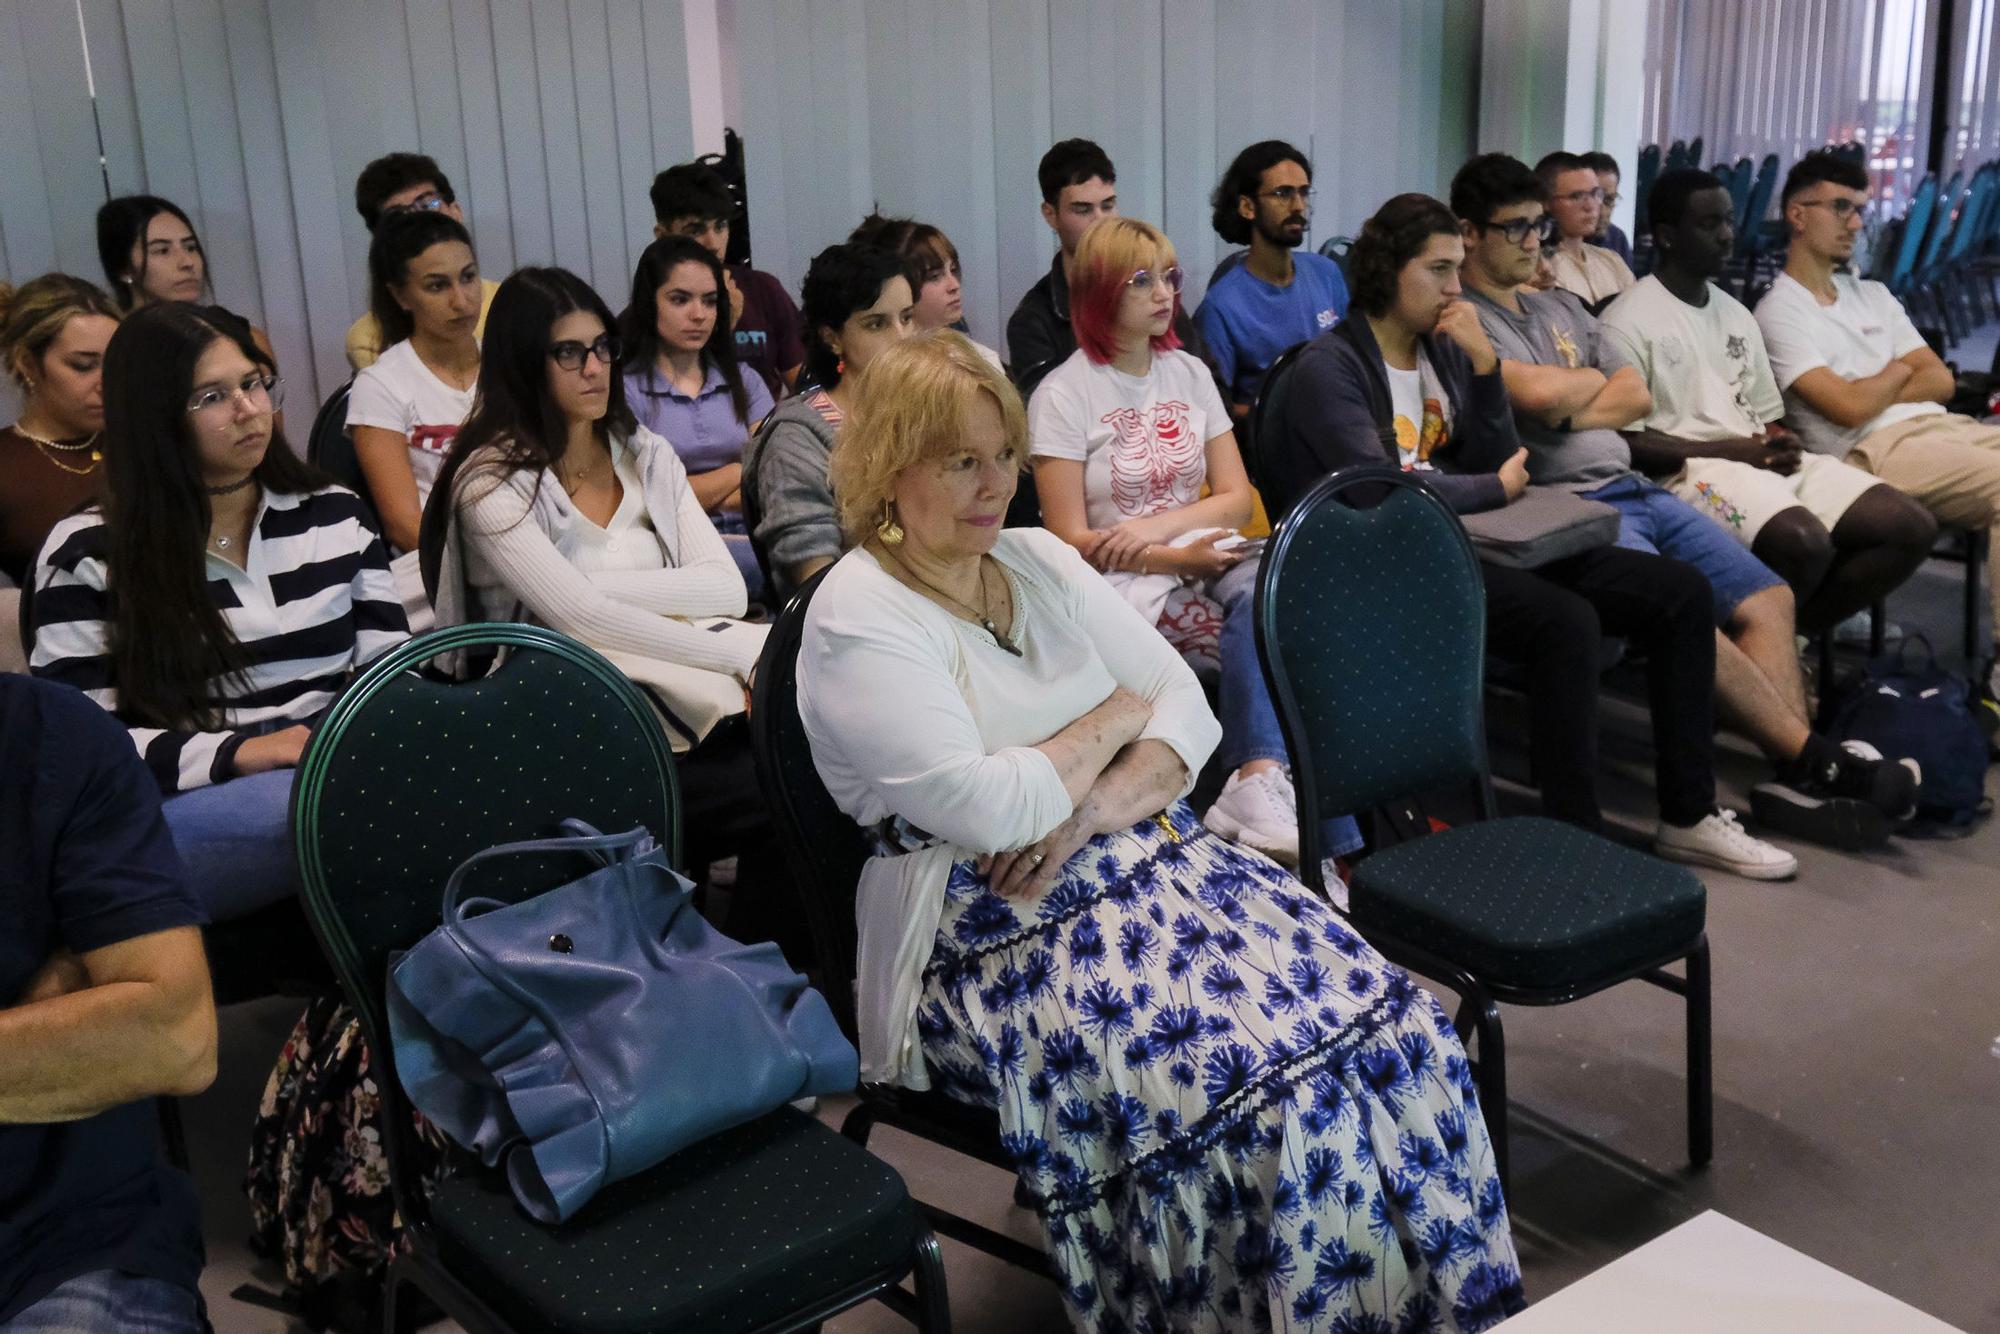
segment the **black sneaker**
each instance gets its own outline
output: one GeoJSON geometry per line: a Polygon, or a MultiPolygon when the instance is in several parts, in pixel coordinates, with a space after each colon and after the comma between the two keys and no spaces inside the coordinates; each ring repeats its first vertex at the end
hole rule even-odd
{"type": "Polygon", "coordinates": [[[1780,780],[1758,785],[1751,790],[1752,815],[1763,826],[1851,852],[1883,846],[1896,825],[1914,814],[1921,772],[1914,760],[1889,761],[1864,743],[1848,742],[1818,762],[1795,764],[1780,780]]]}

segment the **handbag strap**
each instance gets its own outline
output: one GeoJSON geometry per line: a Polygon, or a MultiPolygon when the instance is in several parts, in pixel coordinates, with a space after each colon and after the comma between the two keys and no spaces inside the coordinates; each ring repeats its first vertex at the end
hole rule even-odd
{"type": "MultiPolygon", "coordinates": [[[[553,852],[580,852],[607,866],[651,850],[653,838],[643,825],[619,834],[602,835],[581,820],[562,821],[562,828],[588,831],[564,836],[522,841],[498,845],[477,852],[460,864],[449,877],[443,893],[442,918],[447,924],[457,920],[460,908],[459,895],[465,879],[473,868],[483,862],[504,856],[553,852]]],[[[466,903],[485,902],[491,900],[473,900],[466,903]]]]}

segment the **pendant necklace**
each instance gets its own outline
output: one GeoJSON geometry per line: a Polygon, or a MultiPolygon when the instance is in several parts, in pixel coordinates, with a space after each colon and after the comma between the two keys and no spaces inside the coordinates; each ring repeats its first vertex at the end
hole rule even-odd
{"type": "MultiPolygon", "coordinates": [[[[885,552],[905,574],[938,596],[954,604],[975,618],[981,627],[993,637],[999,648],[1016,657],[1023,657],[1023,651],[1015,641],[1002,633],[988,613],[981,608],[975,608],[925,580],[899,558],[885,548],[885,552]]],[[[986,584],[983,557],[980,569],[981,596],[984,601],[986,584]]]]}

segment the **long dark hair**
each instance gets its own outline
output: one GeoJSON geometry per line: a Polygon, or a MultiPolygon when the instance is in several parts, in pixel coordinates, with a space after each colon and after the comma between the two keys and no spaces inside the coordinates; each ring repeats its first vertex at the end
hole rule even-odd
{"type": "MultiPolygon", "coordinates": [[[[142,308],[125,318],[106,349],[103,380],[110,669],[122,712],[143,723],[168,728],[210,728],[218,725],[221,701],[213,694],[213,681],[241,672],[245,659],[209,591],[204,557],[213,514],[201,474],[187,408],[199,359],[219,338],[232,342],[252,363],[268,368],[269,360],[253,343],[247,322],[221,308],[162,302],[142,308]]],[[[272,439],[254,477],[267,493],[304,494],[328,483],[294,454],[274,425],[272,439]]]]}
{"type": "MultiPolygon", "coordinates": [[[[131,195],[110,199],[99,208],[96,219],[97,245],[101,264],[113,294],[123,309],[134,309],[136,293],[149,258],[143,255],[139,266],[128,278],[123,276],[131,266],[132,249],[140,243],[153,219],[162,214],[171,214],[187,226],[201,249],[198,232],[185,212],[169,200],[152,195],[131,195]]],[[[204,284],[208,281],[206,253],[203,248],[204,284]]]]}
{"type": "Polygon", "coordinates": [[[825,342],[824,331],[838,331],[852,314],[875,305],[888,281],[897,276],[908,276],[904,260],[894,252],[876,246],[847,243],[827,247],[812,260],[802,286],[802,318],[807,333],[803,381],[829,391],[838,385],[842,376],[840,359],[825,342]]]}
{"type": "Polygon", "coordinates": [[[698,263],[713,275],[716,294],[716,321],[700,355],[704,373],[711,366],[720,372],[729,391],[734,413],[747,430],[749,423],[749,399],[736,358],[729,300],[722,263],[704,246],[686,235],[668,235],[655,240],[644,250],[636,267],[630,300],[616,327],[624,347],[624,370],[643,375],[651,371],[663,350],[658,331],[658,295],[675,268],[683,263],[698,263]]]}
{"type": "Polygon", "coordinates": [[[406,281],[409,263],[435,244],[458,241],[471,248],[470,235],[461,223],[438,211],[404,211],[381,217],[369,249],[370,310],[381,332],[380,347],[387,348],[412,336],[415,320],[397,300],[392,289],[406,281]]]}
{"type": "MultiPolygon", "coordinates": [[[[502,473],[552,470],[567,448],[568,422],[549,387],[551,331],[557,320],[579,311],[596,315],[614,337],[618,327],[608,307],[589,285],[567,269],[530,267],[517,270],[502,283],[489,308],[473,407],[452,444],[425,506],[420,529],[420,569],[427,590],[435,601],[444,547],[454,507],[457,478],[469,457],[483,449],[495,450],[502,473]]],[[[637,425],[625,398],[622,374],[609,374],[609,404],[596,429],[601,440],[629,436],[637,425]]]]}

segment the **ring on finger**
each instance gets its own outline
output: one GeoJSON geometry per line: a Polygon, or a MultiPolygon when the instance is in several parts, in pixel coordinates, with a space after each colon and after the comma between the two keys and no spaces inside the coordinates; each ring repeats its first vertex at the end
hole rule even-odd
{"type": "Polygon", "coordinates": [[[1046,854],[1041,852],[1035,852],[1031,858],[1031,865],[1038,867],[1046,860],[1046,854]]]}

